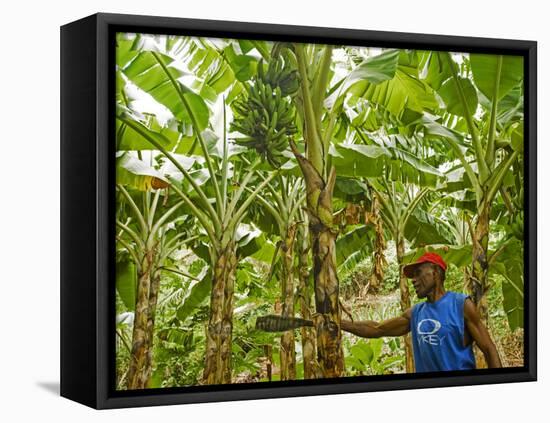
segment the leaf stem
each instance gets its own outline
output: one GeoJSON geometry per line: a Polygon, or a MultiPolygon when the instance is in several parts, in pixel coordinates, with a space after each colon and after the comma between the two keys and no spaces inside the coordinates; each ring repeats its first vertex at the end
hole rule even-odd
{"type": "Polygon", "coordinates": [[[488,165],[490,168],[494,164],[495,156],[495,146],[496,130],[496,126],[498,103],[498,98],[501,75],[503,60],[502,55],[499,55],[497,61],[497,66],[494,84],[494,88],[492,106],[491,110],[489,131],[488,138],[487,148],[485,158],[488,165]]]}
{"type": "MultiPolygon", "coordinates": [[[[153,145],[167,157],[189,182],[202,201],[202,204],[208,213],[216,228],[216,229],[221,228],[221,222],[216,212],[208,200],[204,192],[200,187],[180,163],[176,160],[174,156],[170,153],[152,137],[148,134],[147,129],[141,124],[130,119],[121,116],[117,116],[118,119],[125,123],[137,132],[153,145]]],[[[177,180],[175,183],[179,183],[177,180]]]]}
{"type": "Polygon", "coordinates": [[[196,118],[190,105],[182,91],[178,81],[175,80],[162,59],[156,52],[151,52],[170,80],[176,91],[190,118],[196,134],[195,134],[201,145],[205,159],[214,188],[218,210],[218,212],[222,204],[222,199],[217,180],[212,164],[212,160],[201,132],[196,118]]]}
{"type": "Polygon", "coordinates": [[[122,184],[117,184],[117,187],[126,199],[138,221],[142,232],[143,237],[147,237],[148,230],[147,229],[147,225],[145,221],[144,217],[139,208],[122,184]]]}
{"type": "Polygon", "coordinates": [[[461,83],[457,74],[454,70],[453,61],[450,54],[446,54],[447,61],[451,70],[451,74],[464,110],[465,119],[471,135],[473,143],[481,180],[484,181],[488,178],[488,169],[482,147],[481,142],[472,118],[461,83]]]}

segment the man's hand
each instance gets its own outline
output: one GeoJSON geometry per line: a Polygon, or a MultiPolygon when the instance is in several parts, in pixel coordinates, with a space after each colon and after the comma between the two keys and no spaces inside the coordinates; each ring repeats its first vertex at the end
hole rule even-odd
{"type": "Polygon", "coordinates": [[[369,321],[364,321],[354,322],[342,320],[341,325],[341,329],[343,330],[364,338],[376,338],[388,336],[402,336],[408,333],[410,329],[411,310],[409,307],[401,316],[385,320],[381,322],[369,321]]]}
{"type": "Polygon", "coordinates": [[[486,327],[482,322],[475,305],[471,299],[467,298],[464,304],[464,320],[467,328],[475,343],[476,343],[483,353],[487,362],[489,368],[498,368],[502,367],[499,355],[486,327]]]}

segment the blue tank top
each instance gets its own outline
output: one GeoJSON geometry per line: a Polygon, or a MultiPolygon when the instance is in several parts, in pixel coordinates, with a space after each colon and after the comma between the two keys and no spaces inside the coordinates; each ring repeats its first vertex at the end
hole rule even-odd
{"type": "Polygon", "coordinates": [[[433,303],[427,302],[416,304],[412,309],[412,317],[410,323],[416,372],[442,371],[475,369],[475,360],[471,344],[464,347],[464,302],[468,295],[448,291],[438,300],[433,303]]]}

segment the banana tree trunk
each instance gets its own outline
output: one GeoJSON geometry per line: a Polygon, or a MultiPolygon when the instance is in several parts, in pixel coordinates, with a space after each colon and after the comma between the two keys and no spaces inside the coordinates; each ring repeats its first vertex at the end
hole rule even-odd
{"type": "Polygon", "coordinates": [[[340,328],[341,312],[339,305],[339,280],[337,275],[336,252],[336,243],[337,231],[333,223],[332,198],[336,177],[336,173],[333,166],[326,181],[312,163],[297,150],[295,144],[291,142],[291,148],[298,162],[305,180],[307,208],[312,247],[314,285],[316,312],[312,319],[316,329],[318,353],[318,359],[324,378],[341,377],[344,372],[344,359],[342,347],[342,336],[340,328]]]}
{"type": "Polygon", "coordinates": [[[340,377],[344,374],[344,361],[342,347],[342,337],[340,329],[341,312],[339,306],[339,282],[336,270],[336,234],[323,225],[316,225],[313,221],[310,227],[312,237],[312,244],[316,313],[314,320],[317,333],[318,358],[324,378],[340,377]]]}
{"type": "Polygon", "coordinates": [[[147,384],[148,385],[151,377],[153,365],[154,330],[156,313],[156,309],[158,301],[158,296],[160,285],[160,273],[156,270],[151,279],[151,287],[149,297],[149,311],[147,325],[147,335],[149,342],[149,346],[147,355],[145,368],[147,384]]]}
{"type": "Polygon", "coordinates": [[[371,276],[370,275],[369,285],[375,292],[379,290],[384,278],[384,270],[387,264],[384,253],[386,248],[386,242],[384,236],[384,232],[383,223],[380,214],[380,207],[378,199],[376,195],[373,195],[371,214],[368,220],[374,225],[376,235],[375,242],[375,249],[373,259],[373,268],[371,276]]]}
{"type": "Polygon", "coordinates": [[[149,301],[152,284],[153,262],[153,251],[147,251],[142,262],[141,269],[138,275],[138,282],[135,307],[130,362],[127,378],[127,389],[143,389],[147,387],[148,382],[150,375],[150,369],[148,369],[148,358],[151,347],[152,340],[149,335],[148,327],[150,310],[149,309],[150,305],[149,301]]]}
{"type": "Polygon", "coordinates": [[[227,263],[227,276],[225,280],[224,297],[224,303],[222,327],[220,343],[220,353],[221,373],[222,383],[228,384],[231,383],[231,370],[232,337],[233,321],[234,295],[237,260],[235,243],[231,243],[228,248],[227,263]]]}
{"type": "Polygon", "coordinates": [[[267,344],[265,345],[264,346],[264,352],[266,360],[266,375],[269,382],[273,381],[272,380],[272,365],[273,361],[272,352],[272,346],[271,344],[267,344]]]}
{"type": "MultiPolygon", "coordinates": [[[[303,319],[307,320],[311,320],[311,307],[310,274],[308,262],[309,247],[307,229],[301,224],[298,234],[298,239],[297,243],[298,249],[298,267],[297,271],[298,277],[298,287],[297,292],[300,308],[300,312],[303,319]]],[[[304,373],[304,379],[310,379],[322,377],[319,365],[316,356],[316,342],[314,328],[304,326],[300,328],[304,373]]]]}
{"type": "MultiPolygon", "coordinates": [[[[293,272],[294,248],[296,228],[296,223],[288,227],[286,232],[284,241],[281,249],[282,267],[281,289],[282,291],[282,317],[294,317],[294,293],[293,272]]],[[[281,349],[280,353],[281,367],[281,380],[296,380],[296,374],[295,338],[294,331],[285,331],[281,337],[281,349]]]]}
{"type": "MultiPolygon", "coordinates": [[[[486,295],[488,288],[488,244],[489,236],[490,206],[484,206],[478,212],[478,216],[473,235],[473,243],[472,266],[470,274],[470,293],[476,305],[482,321],[487,328],[488,326],[488,307],[486,295]]],[[[488,367],[480,350],[476,346],[476,368],[483,368],[488,367]]]]}
{"type": "MultiPolygon", "coordinates": [[[[409,290],[407,277],[403,274],[403,259],[405,251],[404,240],[398,233],[396,236],[396,254],[398,262],[399,270],[400,303],[401,309],[403,311],[407,310],[411,305],[410,295],[409,290]]],[[[410,333],[405,336],[406,370],[407,373],[411,373],[415,372],[413,353],[411,337],[410,333]]]]}
{"type": "Polygon", "coordinates": [[[205,367],[202,380],[207,384],[224,384],[231,383],[231,347],[232,327],[233,297],[236,263],[236,249],[234,241],[230,241],[227,246],[218,252],[214,267],[210,302],[209,321],[206,333],[206,348],[205,367]]]}
{"type": "Polygon", "coordinates": [[[478,218],[475,226],[473,240],[473,247],[471,279],[471,293],[480,313],[483,322],[487,324],[488,313],[486,295],[488,287],[488,251],[489,229],[489,219],[490,208],[487,206],[481,209],[478,214],[478,218]]]}

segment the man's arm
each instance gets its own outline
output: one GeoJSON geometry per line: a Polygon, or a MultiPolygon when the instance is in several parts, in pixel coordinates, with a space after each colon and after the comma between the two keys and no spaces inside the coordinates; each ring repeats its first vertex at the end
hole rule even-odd
{"type": "Polygon", "coordinates": [[[342,320],[341,325],[341,329],[343,330],[364,338],[376,338],[388,336],[401,336],[406,334],[409,332],[410,328],[411,309],[409,307],[401,316],[385,320],[381,322],[369,321],[364,321],[354,322],[342,320]]]}
{"type": "Polygon", "coordinates": [[[490,337],[488,330],[482,322],[476,307],[471,299],[467,298],[464,304],[464,318],[466,326],[474,341],[476,343],[483,353],[487,362],[489,368],[498,368],[502,367],[501,361],[496,348],[490,337]]]}

